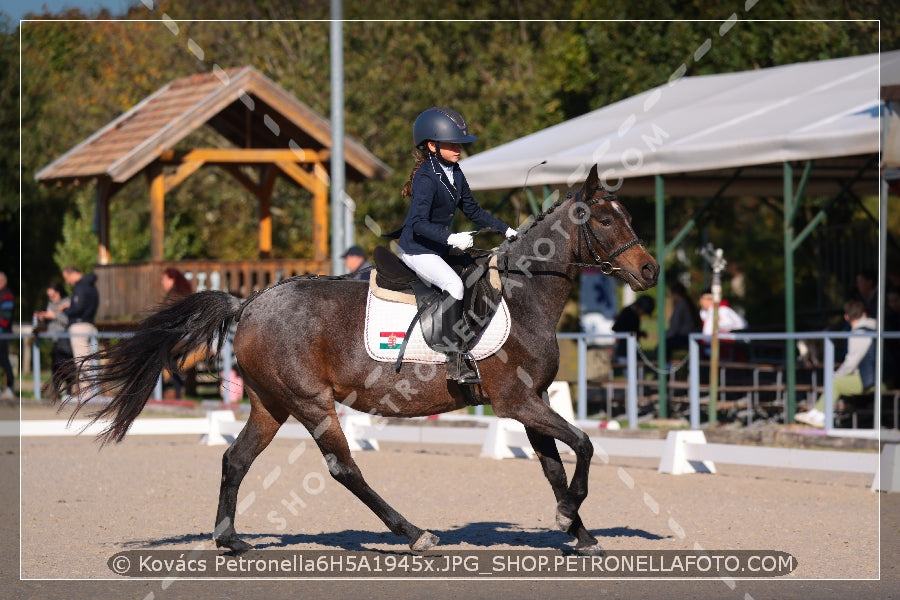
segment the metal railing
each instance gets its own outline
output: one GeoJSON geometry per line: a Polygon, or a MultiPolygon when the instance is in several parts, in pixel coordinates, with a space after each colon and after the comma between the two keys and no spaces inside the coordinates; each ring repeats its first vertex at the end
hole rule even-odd
{"type": "MultiPolygon", "coordinates": [[[[795,332],[793,333],[754,333],[720,334],[719,339],[739,342],[805,340],[824,340],[824,352],[822,369],[823,373],[823,393],[825,401],[825,419],[824,428],[827,433],[833,429],[834,417],[834,389],[835,353],[834,340],[861,337],[878,338],[878,332],[795,332]]],[[[700,341],[710,342],[710,335],[696,334],[689,335],[689,391],[690,407],[689,418],[691,429],[700,428],[700,341]]],[[[881,386],[880,381],[875,386],[873,393],[874,409],[877,423],[881,408],[881,386]]],[[[900,332],[882,332],[882,339],[900,339],[900,332]]],[[[788,390],[785,410],[788,410],[787,404],[795,401],[792,390],[788,390]]]]}
{"type": "MultiPolygon", "coordinates": [[[[638,382],[639,350],[636,337],[632,334],[624,333],[601,334],[579,332],[575,333],[558,333],[557,338],[561,340],[577,340],[576,417],[579,421],[587,420],[588,400],[587,352],[589,343],[596,344],[600,341],[608,344],[620,339],[626,339],[625,402],[626,416],[629,428],[638,428],[638,382]]],[[[835,363],[835,353],[834,340],[862,336],[876,338],[877,333],[835,332],[796,332],[792,333],[765,333],[721,334],[719,339],[739,342],[805,340],[821,339],[824,343],[823,383],[822,388],[825,397],[825,429],[830,432],[834,420],[833,375],[835,363]]],[[[19,340],[24,345],[26,340],[31,339],[31,359],[33,376],[33,391],[35,399],[41,399],[40,381],[41,363],[40,341],[90,335],[92,352],[98,349],[98,340],[130,337],[132,332],[100,332],[93,334],[79,334],[43,332],[36,336],[30,332],[0,334],[0,339],[19,340]]],[[[688,371],[689,422],[692,429],[700,428],[700,393],[701,389],[700,372],[700,341],[709,342],[711,336],[692,333],[689,337],[688,371]]],[[[230,334],[223,347],[221,360],[224,365],[229,365],[233,357],[232,338],[230,334]]],[[[151,397],[158,400],[162,398],[162,379],[160,378],[151,397]]],[[[883,339],[900,339],[900,332],[883,332],[883,339]]],[[[875,411],[880,410],[880,387],[876,385],[875,398],[875,411]]],[[[225,401],[234,401],[229,386],[225,386],[225,401]]],[[[476,414],[483,414],[483,406],[476,407],[476,414]]]]}

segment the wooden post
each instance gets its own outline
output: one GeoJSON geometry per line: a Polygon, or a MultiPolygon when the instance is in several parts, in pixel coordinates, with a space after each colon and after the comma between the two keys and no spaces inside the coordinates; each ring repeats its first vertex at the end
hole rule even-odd
{"type": "Polygon", "coordinates": [[[272,241],[272,220],[270,206],[270,197],[261,197],[259,200],[259,229],[258,233],[259,239],[259,245],[258,254],[260,259],[266,259],[271,257],[272,241]]]}
{"type": "Polygon", "coordinates": [[[260,170],[260,183],[255,194],[259,201],[259,258],[266,259],[271,257],[272,243],[272,235],[271,198],[277,176],[278,169],[271,165],[267,165],[260,170]]]}
{"type": "Polygon", "coordinates": [[[96,189],[96,209],[97,225],[98,247],[98,264],[105,265],[109,264],[110,260],[110,253],[109,249],[110,241],[109,218],[109,204],[112,186],[110,178],[101,178],[97,180],[96,189]]]}
{"type": "Polygon", "coordinates": [[[165,179],[161,166],[153,166],[147,171],[150,178],[150,228],[151,232],[150,251],[152,261],[162,261],[164,257],[164,233],[165,179]]]}
{"type": "Polygon", "coordinates": [[[321,163],[315,163],[312,174],[302,169],[295,162],[281,161],[276,161],[276,166],[304,188],[310,191],[313,196],[313,255],[315,261],[326,261],[328,257],[328,174],[321,163]]]}
{"type": "Polygon", "coordinates": [[[317,177],[313,199],[313,239],[314,259],[318,261],[323,261],[327,260],[329,254],[328,235],[328,187],[326,183],[317,177]]]}

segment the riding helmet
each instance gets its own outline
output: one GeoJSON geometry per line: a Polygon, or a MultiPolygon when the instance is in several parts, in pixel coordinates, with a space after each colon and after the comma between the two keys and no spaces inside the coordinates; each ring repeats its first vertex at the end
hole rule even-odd
{"type": "Polygon", "coordinates": [[[424,111],[416,118],[413,128],[414,146],[419,147],[428,141],[458,143],[467,143],[474,142],[477,138],[469,133],[464,119],[459,113],[452,109],[444,107],[433,107],[424,111]]]}

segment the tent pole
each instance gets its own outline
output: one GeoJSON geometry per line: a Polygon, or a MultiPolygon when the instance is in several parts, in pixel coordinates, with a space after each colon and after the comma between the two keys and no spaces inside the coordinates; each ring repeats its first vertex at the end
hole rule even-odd
{"type": "MultiPolygon", "coordinates": [[[[793,190],[793,168],[786,160],[783,164],[784,208],[784,261],[785,295],[785,331],[790,334],[795,332],[794,262],[793,237],[794,232],[793,221],[795,213],[795,206],[793,190]]],[[[785,423],[793,423],[796,405],[796,371],[795,367],[796,359],[796,340],[787,338],[785,352],[785,363],[787,395],[785,423]]]]}
{"type": "Polygon", "coordinates": [[[658,174],[655,176],[656,230],[656,251],[657,259],[660,265],[656,294],[657,306],[657,322],[658,330],[657,363],[661,369],[658,378],[659,418],[667,418],[667,380],[664,367],[667,363],[666,359],[665,314],[665,297],[666,277],[665,260],[666,256],[665,239],[665,206],[664,181],[662,176],[658,174]]]}

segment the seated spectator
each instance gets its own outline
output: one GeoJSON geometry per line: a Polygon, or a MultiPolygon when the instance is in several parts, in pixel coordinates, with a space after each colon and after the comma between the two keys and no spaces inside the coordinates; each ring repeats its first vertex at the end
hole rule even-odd
{"type": "MultiPolygon", "coordinates": [[[[727,333],[747,328],[747,323],[745,319],[731,307],[725,299],[722,299],[719,304],[718,311],[718,333],[727,333]]],[[[700,297],[700,317],[702,321],[702,332],[707,335],[711,335],[713,331],[713,323],[712,318],[713,310],[713,297],[711,291],[707,290],[700,297]]]]}
{"type": "MultiPolygon", "coordinates": [[[[728,333],[748,328],[747,321],[728,304],[727,300],[723,299],[719,302],[718,312],[718,333],[728,333]]],[[[700,317],[702,321],[702,333],[706,335],[713,335],[713,297],[710,290],[705,290],[700,297],[700,317]]],[[[738,348],[733,340],[720,340],[721,354],[723,358],[734,360],[743,360],[745,357],[742,349],[738,348]]]]}
{"type": "MultiPolygon", "coordinates": [[[[853,336],[848,341],[848,350],[840,367],[834,372],[833,389],[835,403],[842,397],[862,394],[874,389],[876,360],[875,352],[876,348],[872,338],[867,336],[853,336]]],[[[866,314],[863,301],[854,299],[846,302],[844,306],[844,317],[850,326],[852,332],[877,332],[877,322],[866,314]]],[[[819,428],[825,427],[825,397],[824,392],[819,398],[814,408],[806,412],[797,413],[794,420],[819,428]]]]}

